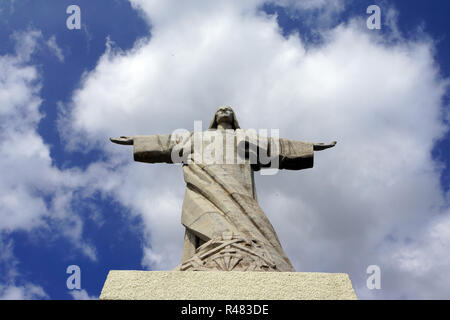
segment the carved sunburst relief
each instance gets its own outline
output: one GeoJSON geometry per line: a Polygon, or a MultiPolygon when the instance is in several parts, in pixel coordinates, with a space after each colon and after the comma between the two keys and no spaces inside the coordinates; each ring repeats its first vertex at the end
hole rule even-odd
{"type": "Polygon", "coordinates": [[[263,243],[255,239],[248,239],[239,235],[229,232],[225,232],[219,237],[211,240],[205,243],[197,249],[193,257],[182,264],[179,268],[180,271],[203,271],[207,270],[228,271],[278,271],[275,264],[272,260],[263,243]]]}

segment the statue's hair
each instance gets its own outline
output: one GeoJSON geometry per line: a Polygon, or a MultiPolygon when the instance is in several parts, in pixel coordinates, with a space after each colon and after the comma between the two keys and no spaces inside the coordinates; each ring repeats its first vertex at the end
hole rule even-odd
{"type": "Polygon", "coordinates": [[[239,124],[237,120],[236,115],[233,109],[229,106],[220,106],[215,113],[213,118],[209,126],[209,129],[217,129],[218,124],[216,114],[217,116],[217,111],[221,108],[225,107],[231,110],[232,112],[233,118],[232,123],[234,131],[235,130],[240,128],[239,124]]]}

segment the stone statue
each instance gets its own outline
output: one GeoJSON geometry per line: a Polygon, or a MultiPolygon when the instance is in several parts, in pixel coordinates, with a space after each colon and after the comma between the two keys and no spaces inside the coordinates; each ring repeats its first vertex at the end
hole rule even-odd
{"type": "Polygon", "coordinates": [[[314,151],[323,150],[334,146],[336,141],[329,144],[302,142],[285,139],[265,138],[240,128],[235,114],[230,107],[220,107],[216,112],[208,130],[204,132],[166,135],[157,135],[111,138],[111,142],[134,146],[134,161],[153,163],[172,163],[181,162],[187,187],[182,208],[181,222],[186,227],[181,264],[174,270],[183,271],[217,270],[230,271],[295,271],[283,250],[275,230],[257,202],[253,173],[265,167],[270,167],[270,163],[262,161],[261,151],[277,164],[278,169],[298,170],[312,168],[314,151]],[[223,161],[207,162],[202,156],[212,151],[215,158],[223,161]],[[206,134],[215,134],[214,139],[205,138],[206,134]],[[237,143],[239,137],[253,137],[253,139],[244,139],[237,143]],[[260,140],[265,142],[258,145],[260,140]]]}

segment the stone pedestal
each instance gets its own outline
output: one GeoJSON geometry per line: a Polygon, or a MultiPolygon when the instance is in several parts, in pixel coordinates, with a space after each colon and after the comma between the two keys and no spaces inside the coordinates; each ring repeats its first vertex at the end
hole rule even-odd
{"type": "Polygon", "coordinates": [[[100,296],[100,300],[324,300],[357,299],[348,275],[340,273],[313,273],[291,272],[237,272],[209,271],[144,271],[112,270],[108,275],[100,296]]]}

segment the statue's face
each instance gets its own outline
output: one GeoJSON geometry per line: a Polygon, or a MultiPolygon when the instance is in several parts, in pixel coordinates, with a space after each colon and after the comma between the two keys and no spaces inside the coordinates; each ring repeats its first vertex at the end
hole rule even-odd
{"type": "Polygon", "coordinates": [[[233,119],[234,113],[231,108],[227,107],[220,107],[216,112],[216,119],[217,123],[228,123],[233,124],[233,119]]]}

